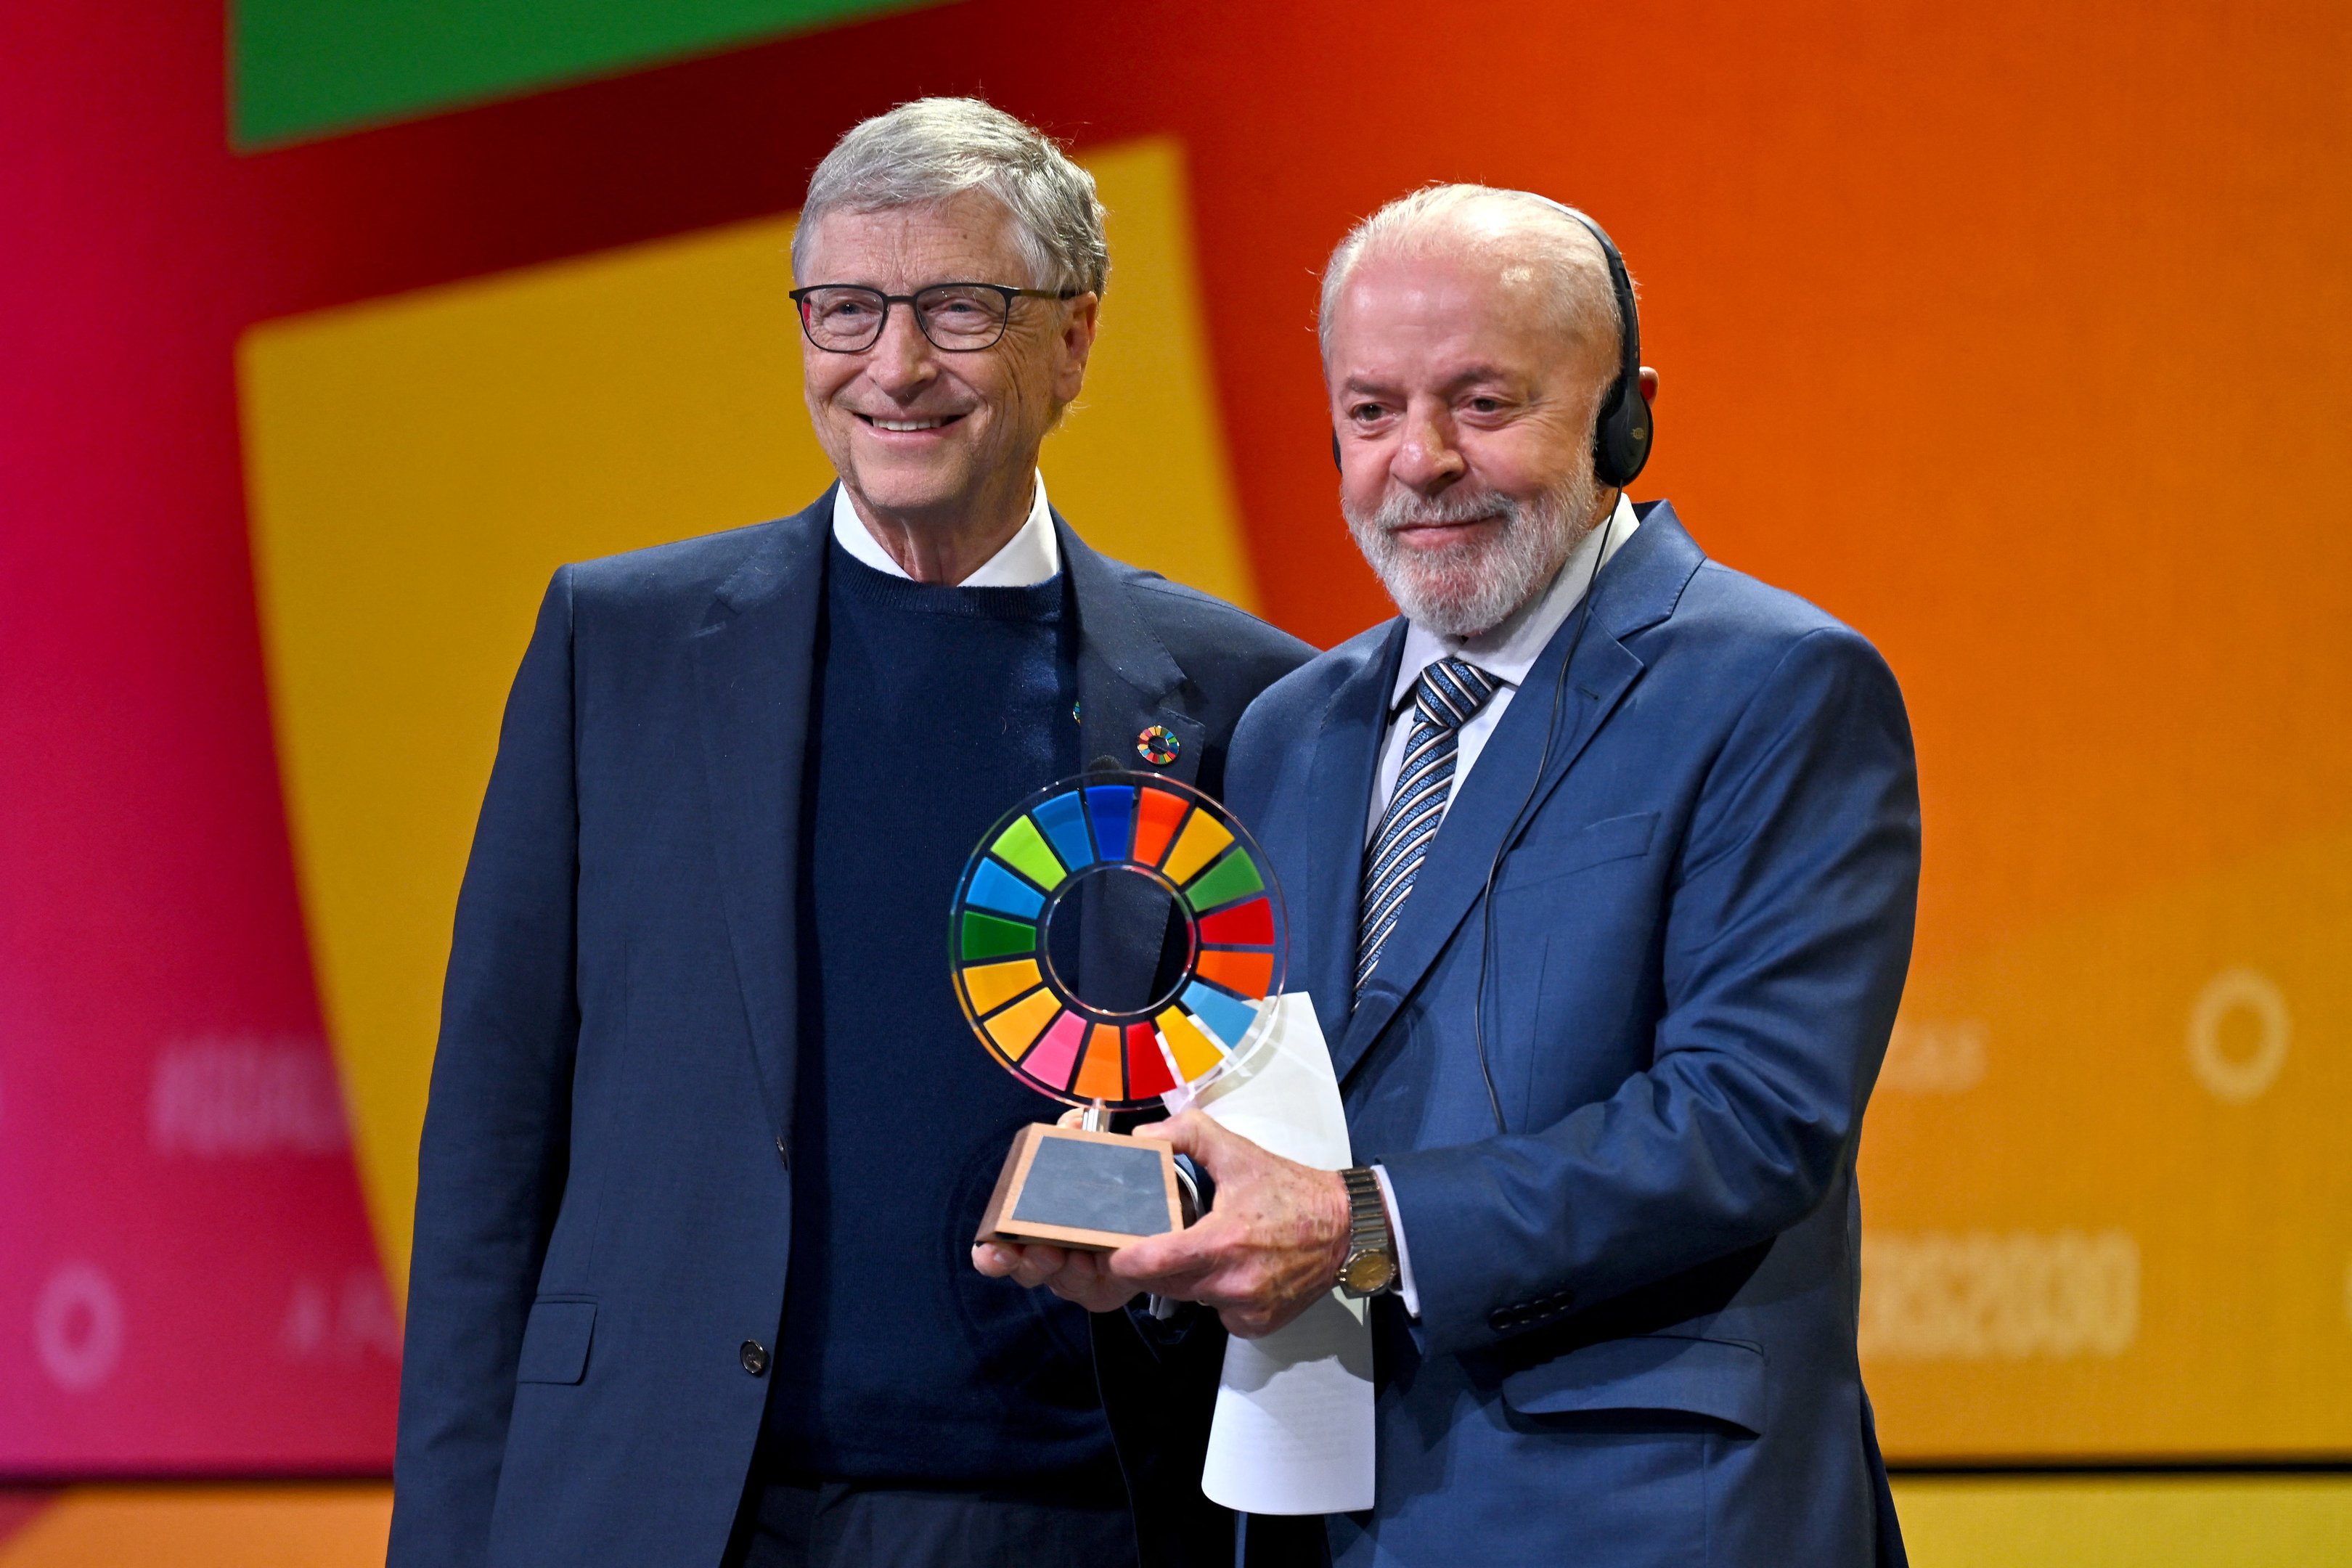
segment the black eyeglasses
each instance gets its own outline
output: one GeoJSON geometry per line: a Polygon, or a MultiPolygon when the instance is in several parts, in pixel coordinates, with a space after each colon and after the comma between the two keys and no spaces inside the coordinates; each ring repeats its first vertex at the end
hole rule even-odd
{"type": "Polygon", "coordinates": [[[910,295],[889,295],[876,288],[853,285],[818,285],[792,289],[788,296],[796,303],[805,335],[814,345],[826,352],[848,353],[868,350],[883,334],[891,305],[908,303],[923,335],[937,348],[950,353],[971,353],[993,347],[1006,331],[1013,301],[1019,297],[1069,300],[1084,290],[1047,290],[984,283],[951,282],[929,286],[910,295]]]}

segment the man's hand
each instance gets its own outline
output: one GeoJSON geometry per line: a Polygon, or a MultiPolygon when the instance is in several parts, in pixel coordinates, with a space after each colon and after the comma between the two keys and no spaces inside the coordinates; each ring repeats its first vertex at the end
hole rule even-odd
{"type": "Polygon", "coordinates": [[[1045,1289],[1094,1312],[1115,1310],[1143,1290],[1213,1306],[1229,1331],[1244,1338],[1262,1337],[1285,1325],[1333,1287],[1346,1257],[1349,1229],[1349,1202],[1340,1175],[1283,1160],[1194,1110],[1138,1130],[1136,1136],[1163,1139],[1202,1166],[1217,1184],[1212,1213],[1187,1229],[1147,1238],[1106,1256],[1040,1244],[982,1243],[973,1247],[973,1265],[983,1274],[1045,1289]]]}
{"type": "Polygon", "coordinates": [[[1008,1278],[1027,1288],[1045,1287],[1063,1299],[1076,1303],[1091,1312],[1115,1311],[1139,1293],[1142,1287],[1111,1274],[1106,1255],[1040,1243],[986,1241],[974,1244],[971,1261],[981,1273],[994,1278],[1008,1278]]]}
{"type": "MultiPolygon", "coordinates": [[[[987,1277],[1011,1279],[1030,1289],[1041,1286],[1092,1312],[1115,1311],[1141,1292],[1134,1283],[1117,1279],[1108,1269],[1105,1255],[1046,1244],[994,1240],[976,1243],[971,1250],[974,1268],[987,1277]]],[[[1074,1129],[1083,1125],[1083,1111],[1072,1108],[1057,1117],[1056,1126],[1074,1129]]]]}
{"type": "Polygon", "coordinates": [[[1350,1205],[1341,1176],[1279,1158],[1195,1110],[1139,1129],[1136,1136],[1166,1140],[1205,1169],[1216,1183],[1213,1207],[1199,1223],[1184,1230],[1143,1239],[1109,1256],[1109,1272],[1137,1288],[1214,1307],[1228,1331],[1244,1338],[1262,1337],[1286,1325],[1333,1287],[1348,1252],[1350,1205]]]}

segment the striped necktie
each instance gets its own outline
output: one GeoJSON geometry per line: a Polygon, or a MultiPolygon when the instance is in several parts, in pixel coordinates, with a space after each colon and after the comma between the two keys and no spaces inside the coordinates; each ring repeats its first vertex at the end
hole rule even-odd
{"type": "Polygon", "coordinates": [[[1414,721],[1396,784],[1367,853],[1355,981],[1359,992],[1377,967],[1382,948],[1394,928],[1427,849],[1444,817],[1456,768],[1459,729],[1486,704],[1498,687],[1495,678],[1460,658],[1454,658],[1426,666],[1414,687],[1414,721]]]}

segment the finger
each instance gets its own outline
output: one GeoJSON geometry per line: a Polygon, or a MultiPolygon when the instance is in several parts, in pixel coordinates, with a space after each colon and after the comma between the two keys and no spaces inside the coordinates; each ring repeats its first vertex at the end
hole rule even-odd
{"type": "Polygon", "coordinates": [[[1064,1128],[1082,1128],[1085,1112],[1082,1109],[1073,1107],[1062,1112],[1055,1122],[1056,1126],[1064,1128]]]}
{"type": "Polygon", "coordinates": [[[1055,1287],[1055,1294],[1092,1313],[1107,1313],[1118,1311],[1139,1294],[1131,1286],[1099,1283],[1086,1293],[1074,1293],[1055,1287]]]}
{"type": "Polygon", "coordinates": [[[1188,1154],[1215,1173],[1219,1154],[1234,1144],[1246,1142],[1197,1110],[1189,1110],[1175,1117],[1138,1129],[1135,1136],[1154,1138],[1169,1142],[1176,1152],[1188,1154]]]}
{"type": "Polygon", "coordinates": [[[1124,1274],[1112,1275],[1129,1291],[1145,1291],[1176,1300],[1213,1304],[1215,1276],[1212,1271],[1188,1271],[1170,1274],[1139,1277],[1124,1274]]]}
{"type": "Polygon", "coordinates": [[[982,1272],[997,1278],[1015,1278],[1022,1268],[1035,1261],[1033,1256],[1036,1249],[1029,1245],[1000,1240],[992,1240],[976,1244],[973,1250],[975,1266],[982,1272]]]}
{"type": "Polygon", "coordinates": [[[1050,1288],[1055,1296],[1091,1313],[1108,1312],[1117,1310],[1134,1291],[1123,1288],[1115,1291],[1108,1290],[1098,1283],[1082,1291],[1065,1281],[1057,1280],[1050,1288]]]}
{"type": "Polygon", "coordinates": [[[1132,1285],[1110,1279],[1096,1254],[1072,1251],[1064,1268],[1047,1282],[1054,1294],[1093,1311],[1111,1311],[1137,1292],[1132,1285]]]}
{"type": "Polygon", "coordinates": [[[1021,1248],[1021,1256],[1011,1277],[1025,1287],[1034,1288],[1043,1284],[1066,1266],[1068,1256],[1063,1248],[1045,1244],[1029,1244],[1021,1248]]]}
{"type": "Polygon", "coordinates": [[[1099,1288],[1101,1271],[1094,1255],[1072,1250],[1067,1256],[1063,1267],[1045,1281],[1054,1294],[1066,1300],[1084,1301],[1089,1293],[1099,1288]]]}
{"type": "Polygon", "coordinates": [[[1056,1293],[1095,1312],[1115,1311],[1138,1294],[1135,1285],[1112,1276],[1103,1255],[1071,1252],[1068,1265],[1052,1285],[1056,1293]]]}
{"type": "Polygon", "coordinates": [[[1115,1253],[1105,1262],[1106,1278],[1118,1281],[1130,1290],[1140,1290],[1188,1300],[1200,1300],[1199,1287],[1215,1272],[1209,1268],[1192,1268],[1160,1270],[1138,1266],[1138,1260],[1124,1258],[1121,1253],[1115,1253]]]}

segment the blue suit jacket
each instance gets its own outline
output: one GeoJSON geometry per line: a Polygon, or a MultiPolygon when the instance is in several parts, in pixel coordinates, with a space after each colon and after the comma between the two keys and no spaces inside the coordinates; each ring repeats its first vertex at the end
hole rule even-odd
{"type": "MultiPolygon", "coordinates": [[[[499,1564],[717,1564],[742,1495],[769,1390],[742,1347],[774,1348],[791,1253],[796,853],[804,736],[831,512],[831,491],[801,515],[748,529],[562,569],[554,577],[514,687],[460,900],[420,1159],[390,1562],[419,1568],[499,1564]]],[[[1179,738],[1170,773],[1216,790],[1231,731],[1249,700],[1313,651],[1231,606],[1096,554],[1055,519],[1078,622],[1083,756],[1136,761],[1138,732],[1156,722],[1179,738]]],[[[1140,1518],[1153,1541],[1181,1544],[1203,1532],[1230,1555],[1231,1524],[1201,1516],[1197,1481],[1135,1451],[1120,1441],[1140,1518]]],[[[1203,1388],[1178,1422],[1202,1428],[1213,1391],[1203,1388]]],[[[877,1136],[919,1136],[879,1117],[877,1136]]]]}
{"type": "Polygon", "coordinates": [[[1409,1246],[1422,1317],[1411,1325],[1392,1298],[1375,1304],[1380,1388],[1377,1508],[1328,1521],[1340,1563],[1864,1564],[1902,1555],[1855,1356],[1859,1218],[1854,1150],[1908,964],[1920,846],[1913,750],[1895,680],[1865,640],[1802,601],[1706,561],[1664,502],[1656,503],[1533,668],[1449,809],[1373,977],[1349,1007],[1363,839],[1403,623],[1378,626],[1282,680],[1251,708],[1235,737],[1227,798],[1270,850],[1297,934],[1290,984],[1311,989],[1340,1076],[1357,1159],[1386,1163],[1409,1246]],[[1486,1046],[1507,1131],[1498,1135],[1472,1037],[1487,875],[1499,851],[1484,1005],[1486,1046]],[[1587,614],[1541,776],[1556,674],[1587,614]]]}

